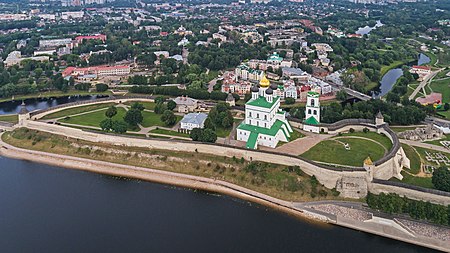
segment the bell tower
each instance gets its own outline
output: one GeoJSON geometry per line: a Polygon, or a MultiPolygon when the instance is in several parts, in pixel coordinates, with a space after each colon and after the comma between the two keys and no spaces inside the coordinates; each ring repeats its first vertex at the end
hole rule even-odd
{"type": "Polygon", "coordinates": [[[320,108],[319,93],[315,92],[308,92],[307,95],[307,100],[305,114],[305,118],[308,119],[311,117],[312,117],[318,122],[320,122],[320,108]]]}

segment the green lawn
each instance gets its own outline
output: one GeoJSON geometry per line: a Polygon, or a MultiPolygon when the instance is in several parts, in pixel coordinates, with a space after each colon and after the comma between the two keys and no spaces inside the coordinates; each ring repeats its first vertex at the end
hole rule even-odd
{"type": "Polygon", "coordinates": [[[425,143],[433,144],[435,145],[442,146],[440,142],[441,141],[450,141],[450,135],[444,135],[444,137],[442,139],[430,141],[426,141],[425,143]]]}
{"type": "Polygon", "coordinates": [[[150,133],[161,134],[175,136],[181,137],[185,137],[189,138],[189,134],[179,132],[175,131],[168,130],[164,129],[154,129],[150,131],[150,133]]]}
{"type": "Polygon", "coordinates": [[[417,127],[413,127],[399,126],[390,126],[391,130],[392,130],[396,133],[398,133],[410,130],[413,130],[417,127]]]}
{"type": "Polygon", "coordinates": [[[344,136],[354,136],[368,138],[376,141],[380,143],[388,150],[392,147],[392,143],[388,137],[387,137],[383,134],[379,134],[375,132],[366,132],[368,133],[360,132],[355,132],[353,133],[345,133],[341,135],[344,136]]]}
{"type": "MultiPolygon", "coordinates": [[[[60,122],[65,123],[87,126],[99,127],[101,121],[105,119],[106,119],[105,113],[106,109],[102,110],[77,116],[66,118],[59,120],[60,122]]],[[[118,120],[122,120],[125,115],[126,112],[124,108],[117,108],[117,113],[113,118],[113,119],[118,120]]]]}
{"type": "Polygon", "coordinates": [[[402,180],[399,180],[395,178],[391,178],[390,180],[404,183],[421,187],[427,188],[434,189],[434,185],[432,183],[431,177],[425,177],[427,178],[421,177],[415,177],[404,172],[402,172],[403,178],[402,180]]]}
{"type": "Polygon", "coordinates": [[[134,101],[129,101],[124,103],[125,105],[129,105],[130,106],[135,103],[138,102],[138,103],[143,105],[145,109],[150,110],[154,110],[156,104],[154,102],[150,102],[134,101]]]}
{"type": "Polygon", "coordinates": [[[72,115],[91,111],[95,110],[100,109],[106,108],[112,105],[115,105],[115,103],[106,103],[102,104],[98,104],[88,105],[72,108],[70,108],[55,112],[47,115],[42,118],[43,119],[53,119],[72,115]]]}
{"type": "Polygon", "coordinates": [[[420,156],[417,153],[412,147],[406,144],[401,144],[402,147],[406,155],[410,160],[410,167],[412,167],[408,171],[413,174],[417,174],[420,172],[421,160],[420,156]]]}
{"type": "Polygon", "coordinates": [[[384,154],[384,149],[378,144],[370,141],[352,138],[340,138],[339,141],[344,143],[348,143],[350,147],[350,150],[346,150],[343,144],[333,140],[326,140],[319,143],[300,156],[305,158],[316,161],[351,166],[362,166],[365,159],[369,156],[374,161],[381,159],[384,154]]]}
{"type": "Polygon", "coordinates": [[[450,79],[446,79],[446,80],[435,81],[431,82],[430,87],[434,92],[437,92],[442,94],[442,102],[445,103],[449,103],[450,101],[450,79]]]}
{"type": "MultiPolygon", "coordinates": [[[[162,115],[154,113],[154,112],[143,111],[142,113],[143,117],[143,122],[140,124],[144,127],[159,126],[165,126],[165,124],[160,119],[162,115]]],[[[181,120],[183,118],[180,116],[176,116],[177,118],[177,122],[181,120]]]]}
{"type": "Polygon", "coordinates": [[[217,128],[216,131],[217,136],[220,137],[225,138],[229,136],[231,132],[232,128],[230,127],[229,129],[221,128],[217,128]]]}
{"type": "Polygon", "coordinates": [[[293,133],[291,133],[290,141],[293,141],[299,138],[305,137],[304,136],[304,135],[298,131],[294,130],[293,129],[293,133]]]}
{"type": "Polygon", "coordinates": [[[16,114],[12,114],[14,115],[0,115],[0,121],[8,122],[13,123],[17,123],[18,121],[18,115],[16,114]]]}

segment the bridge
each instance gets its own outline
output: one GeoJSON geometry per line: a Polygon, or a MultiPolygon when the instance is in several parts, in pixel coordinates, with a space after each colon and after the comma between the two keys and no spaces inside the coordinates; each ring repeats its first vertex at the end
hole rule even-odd
{"type": "Polygon", "coordinates": [[[349,95],[359,99],[365,101],[372,99],[373,98],[369,96],[360,92],[354,90],[346,87],[343,87],[343,90],[349,95]]]}

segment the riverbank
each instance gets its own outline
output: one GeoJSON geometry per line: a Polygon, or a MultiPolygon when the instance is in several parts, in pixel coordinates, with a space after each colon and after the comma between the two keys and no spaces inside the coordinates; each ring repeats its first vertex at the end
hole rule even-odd
{"type": "Polygon", "coordinates": [[[374,219],[370,222],[361,222],[340,217],[330,218],[330,215],[325,214],[306,207],[303,203],[286,201],[276,198],[218,179],[214,179],[183,174],[134,166],[113,163],[77,157],[62,155],[39,151],[17,148],[0,140],[0,155],[16,159],[20,159],[62,167],[115,176],[139,179],[159,183],[172,185],[205,191],[214,192],[227,195],[263,205],[299,218],[311,221],[318,221],[322,224],[329,223],[394,239],[426,247],[449,252],[450,246],[450,242],[441,241],[437,243],[434,239],[399,231],[390,223],[386,223],[387,219],[374,219]]]}

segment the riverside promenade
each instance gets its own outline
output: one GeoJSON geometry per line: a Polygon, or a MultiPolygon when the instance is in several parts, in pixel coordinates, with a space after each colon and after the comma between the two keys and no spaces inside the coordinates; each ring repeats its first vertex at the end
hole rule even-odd
{"type": "MultiPolygon", "coordinates": [[[[329,201],[324,202],[304,203],[290,202],[279,199],[220,180],[158,170],[134,166],[124,165],[88,159],[17,148],[0,140],[0,155],[4,156],[57,166],[103,174],[133,178],[160,183],[220,193],[257,203],[302,218],[306,218],[350,228],[410,243],[443,251],[450,252],[450,242],[447,237],[442,238],[428,234],[419,233],[423,229],[417,229],[418,226],[435,227],[420,222],[408,221],[401,223],[395,220],[377,217],[366,210],[354,210],[353,206],[361,208],[361,204],[349,202],[329,201]],[[412,224],[415,228],[408,228],[408,224],[412,224]]],[[[450,228],[441,228],[444,233],[450,233],[450,228]]]]}

